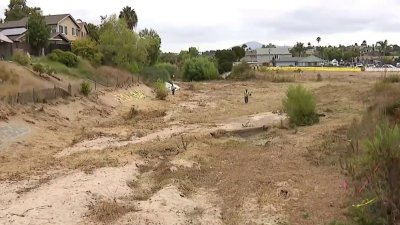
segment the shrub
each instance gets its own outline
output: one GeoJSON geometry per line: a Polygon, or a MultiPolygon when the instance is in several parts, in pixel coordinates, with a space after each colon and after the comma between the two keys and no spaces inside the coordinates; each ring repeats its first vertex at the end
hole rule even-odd
{"type": "Polygon", "coordinates": [[[218,69],[217,71],[216,65],[207,58],[203,57],[196,57],[188,60],[185,63],[183,71],[184,79],[185,79],[189,81],[196,81],[207,80],[216,79],[218,74],[218,69]]]}
{"type": "Polygon", "coordinates": [[[165,100],[168,95],[168,89],[166,88],[165,81],[164,81],[160,79],[158,79],[155,84],[155,88],[156,98],[161,100],[165,100]]]}
{"type": "Polygon", "coordinates": [[[164,81],[164,82],[169,80],[170,79],[170,75],[168,71],[162,68],[152,67],[145,67],[141,72],[141,74],[144,80],[150,83],[153,83],[159,80],[164,81]]]}
{"type": "Polygon", "coordinates": [[[281,75],[270,75],[270,76],[269,80],[274,83],[286,83],[293,82],[295,81],[293,77],[289,76],[281,75]]]}
{"type": "Polygon", "coordinates": [[[255,78],[255,71],[251,69],[250,65],[248,63],[244,62],[243,62],[238,65],[234,66],[232,72],[228,78],[230,79],[239,80],[246,80],[255,78]]]}
{"type": "Polygon", "coordinates": [[[283,107],[285,111],[289,117],[291,124],[300,126],[311,125],[319,122],[319,118],[316,112],[316,103],[314,95],[309,91],[300,85],[296,86],[289,86],[288,90],[286,94],[286,98],[283,101],[283,107]]]}
{"type": "Polygon", "coordinates": [[[79,59],[74,53],[70,52],[65,52],[58,49],[57,49],[48,55],[48,58],[53,61],[59,62],[67,66],[71,67],[75,67],[78,65],[79,61],[79,59]]]}
{"type": "Polygon", "coordinates": [[[85,81],[81,83],[81,88],[80,90],[83,95],[87,96],[89,95],[91,91],[91,87],[89,83],[85,81]]]}
{"type": "Polygon", "coordinates": [[[13,61],[15,61],[21,65],[26,66],[29,64],[30,64],[30,60],[29,56],[22,51],[18,51],[20,50],[16,51],[15,52],[13,56],[13,61]]]}
{"type": "Polygon", "coordinates": [[[50,66],[45,66],[45,71],[43,71],[47,74],[51,75],[56,74],[56,70],[52,67],[50,66]]]}
{"type": "Polygon", "coordinates": [[[317,74],[317,82],[321,82],[323,79],[321,75],[322,74],[317,74]]]}
{"type": "Polygon", "coordinates": [[[89,38],[85,38],[74,41],[72,47],[72,52],[77,55],[82,57],[88,60],[93,64],[97,65],[101,63],[103,56],[100,51],[98,44],[89,38]]]}
{"type": "Polygon", "coordinates": [[[174,75],[176,76],[178,74],[179,70],[177,66],[173,64],[169,63],[159,63],[161,64],[157,64],[156,67],[160,69],[164,69],[164,70],[168,71],[168,72],[170,76],[174,75]]]}
{"type": "Polygon", "coordinates": [[[46,72],[45,68],[42,64],[38,63],[37,63],[33,65],[33,70],[41,75],[41,74],[46,72]]]}

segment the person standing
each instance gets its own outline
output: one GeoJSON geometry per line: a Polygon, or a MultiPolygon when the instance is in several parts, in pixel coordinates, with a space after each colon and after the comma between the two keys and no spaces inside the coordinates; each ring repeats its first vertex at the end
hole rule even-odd
{"type": "Polygon", "coordinates": [[[251,93],[246,89],[245,88],[244,97],[245,104],[248,104],[249,100],[249,96],[251,96],[251,93]]]}
{"type": "Polygon", "coordinates": [[[172,91],[172,95],[175,95],[175,92],[176,88],[172,82],[171,91],[172,91]]]}

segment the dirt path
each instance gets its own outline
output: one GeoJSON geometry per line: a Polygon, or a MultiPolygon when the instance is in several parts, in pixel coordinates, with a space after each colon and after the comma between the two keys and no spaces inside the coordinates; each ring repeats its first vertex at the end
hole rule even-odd
{"type": "MultiPolygon", "coordinates": [[[[17,225],[32,224],[77,224],[82,221],[84,215],[90,202],[96,200],[97,196],[107,197],[111,200],[130,194],[132,190],[127,185],[127,181],[135,177],[138,174],[136,165],[126,165],[128,166],[117,168],[105,168],[97,170],[92,174],[85,174],[82,172],[73,173],[53,180],[25,194],[20,195],[18,198],[11,201],[0,201],[2,209],[0,213],[0,224],[13,224],[17,225]]],[[[5,190],[12,190],[16,188],[14,183],[2,188],[0,196],[6,196],[5,190]]]]}

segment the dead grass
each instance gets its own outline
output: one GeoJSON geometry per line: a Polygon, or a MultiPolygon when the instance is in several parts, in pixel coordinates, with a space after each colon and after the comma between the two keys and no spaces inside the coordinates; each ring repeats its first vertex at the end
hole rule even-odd
{"type": "Polygon", "coordinates": [[[134,207],[125,205],[121,203],[120,203],[115,199],[108,199],[106,200],[102,200],[98,202],[90,204],[88,207],[89,211],[88,215],[94,222],[98,222],[104,224],[109,224],[126,214],[130,212],[135,211],[134,207]]]}
{"type": "Polygon", "coordinates": [[[90,153],[85,153],[75,154],[67,157],[62,160],[62,163],[64,167],[71,169],[78,169],[83,171],[88,174],[92,174],[95,169],[106,167],[115,167],[119,165],[119,160],[113,156],[108,153],[103,153],[94,152],[90,153]]]}
{"type": "Polygon", "coordinates": [[[288,74],[264,74],[262,78],[264,80],[269,81],[267,82],[278,83],[290,83],[295,82],[295,78],[294,75],[288,74]]]}

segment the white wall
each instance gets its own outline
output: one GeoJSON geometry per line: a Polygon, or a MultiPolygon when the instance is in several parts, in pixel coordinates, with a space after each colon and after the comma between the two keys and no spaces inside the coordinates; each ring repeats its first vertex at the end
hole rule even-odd
{"type": "Polygon", "coordinates": [[[386,72],[384,71],[389,72],[400,72],[400,68],[365,68],[365,71],[368,72],[386,72]]]}

